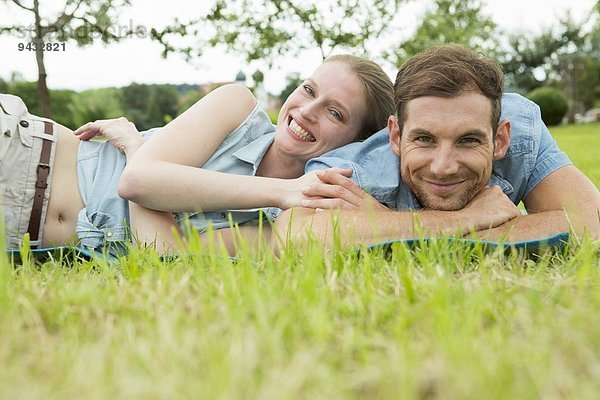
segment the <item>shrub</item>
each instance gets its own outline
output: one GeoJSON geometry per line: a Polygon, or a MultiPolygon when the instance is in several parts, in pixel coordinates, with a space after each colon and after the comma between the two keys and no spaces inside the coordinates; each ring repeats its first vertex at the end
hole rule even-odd
{"type": "Polygon", "coordinates": [[[556,125],[560,123],[568,111],[569,106],[567,97],[562,90],[552,87],[540,87],[530,92],[526,97],[538,104],[541,110],[542,119],[547,126],[556,125]]]}

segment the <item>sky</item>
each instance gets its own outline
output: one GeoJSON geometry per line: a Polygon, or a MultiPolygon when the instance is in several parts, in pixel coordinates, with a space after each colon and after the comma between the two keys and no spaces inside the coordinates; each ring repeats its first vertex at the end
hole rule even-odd
{"type": "MultiPolygon", "coordinates": [[[[161,47],[150,40],[137,37],[107,46],[99,43],[80,49],[73,43],[67,41],[65,50],[45,53],[45,61],[48,77],[47,83],[51,89],[67,89],[82,90],[90,88],[114,86],[126,86],[132,82],[143,83],[182,83],[199,84],[214,82],[232,81],[238,72],[242,71],[249,76],[259,67],[265,72],[265,88],[272,93],[278,93],[285,84],[285,76],[292,72],[298,72],[302,76],[308,76],[321,62],[320,52],[315,51],[303,53],[301,57],[282,59],[269,70],[256,64],[249,65],[240,57],[236,57],[218,49],[204,49],[204,55],[190,63],[184,61],[182,57],[174,54],[165,59],[160,57],[161,47]]],[[[545,27],[553,26],[558,19],[570,12],[575,20],[581,20],[592,7],[596,0],[486,0],[484,10],[504,31],[523,33],[538,33],[545,27]]],[[[164,26],[175,18],[197,13],[208,3],[195,0],[170,0],[166,2],[154,0],[131,0],[134,5],[120,14],[118,26],[149,28],[155,26],[164,26]]],[[[0,78],[9,79],[13,71],[17,71],[27,80],[37,80],[37,68],[34,52],[18,51],[18,43],[28,43],[27,39],[14,36],[1,35],[0,40],[0,78]]],[[[403,7],[402,23],[413,29],[420,16],[424,13],[427,2],[413,1],[403,7]]],[[[28,16],[13,6],[0,3],[0,25],[11,23],[31,24],[23,16],[28,16]]],[[[42,6],[49,4],[47,0],[42,0],[42,6]]],[[[387,69],[392,77],[395,72],[387,69]]]]}

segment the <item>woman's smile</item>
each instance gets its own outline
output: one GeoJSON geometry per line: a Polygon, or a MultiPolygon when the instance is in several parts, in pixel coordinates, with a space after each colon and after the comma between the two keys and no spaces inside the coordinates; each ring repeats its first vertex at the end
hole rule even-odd
{"type": "Polygon", "coordinates": [[[293,116],[289,117],[288,131],[293,138],[300,141],[309,142],[315,142],[316,138],[312,135],[302,122],[297,121],[293,116]]]}

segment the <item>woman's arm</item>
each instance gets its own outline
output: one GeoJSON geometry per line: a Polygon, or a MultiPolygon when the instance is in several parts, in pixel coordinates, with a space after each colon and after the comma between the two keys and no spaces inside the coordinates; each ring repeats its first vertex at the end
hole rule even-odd
{"type": "Polygon", "coordinates": [[[120,196],[151,209],[165,211],[211,211],[229,209],[246,209],[273,206],[284,208],[298,205],[304,197],[300,189],[318,181],[315,173],[295,180],[229,174],[200,168],[212,155],[227,136],[241,124],[256,106],[257,101],[248,89],[239,85],[227,85],[212,92],[166,126],[138,150],[123,172],[119,189],[120,196]]]}
{"type": "MultiPolygon", "coordinates": [[[[171,213],[152,210],[130,201],[128,201],[132,239],[134,244],[153,247],[160,253],[170,253],[177,249],[178,244],[174,233],[181,233],[171,213]]],[[[115,148],[124,153],[128,163],[131,158],[143,144],[144,140],[133,124],[124,118],[100,120],[86,124],[78,129],[73,133],[82,140],[87,140],[95,136],[103,135],[115,148]]]]}
{"type": "Polygon", "coordinates": [[[273,193],[278,185],[283,184],[282,180],[233,175],[197,168],[207,161],[227,136],[243,122],[256,105],[256,100],[249,90],[239,85],[227,85],[210,93],[166,126],[149,141],[142,146],[128,164],[122,176],[118,193],[123,197],[152,209],[174,211],[214,210],[236,208],[249,208],[273,205],[273,193]]]}

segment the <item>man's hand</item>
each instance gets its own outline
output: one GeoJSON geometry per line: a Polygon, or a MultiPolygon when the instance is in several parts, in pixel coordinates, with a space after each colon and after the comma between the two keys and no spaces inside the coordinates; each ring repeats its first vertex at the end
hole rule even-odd
{"type": "Polygon", "coordinates": [[[504,193],[499,186],[496,185],[482,189],[463,209],[458,211],[465,222],[465,227],[476,231],[493,228],[503,224],[512,219],[521,215],[520,211],[504,193]]]}
{"type": "Polygon", "coordinates": [[[366,211],[371,210],[387,210],[389,209],[380,203],[360,188],[356,183],[340,172],[333,168],[332,169],[317,171],[316,175],[320,180],[301,191],[307,198],[303,200],[300,205],[305,208],[322,209],[341,209],[366,211]]]}
{"type": "Polygon", "coordinates": [[[123,117],[115,119],[99,120],[87,123],[73,132],[81,140],[88,140],[96,136],[105,136],[111,144],[118,149],[128,155],[135,151],[143,144],[144,140],[136,128],[134,124],[123,117]]]}

